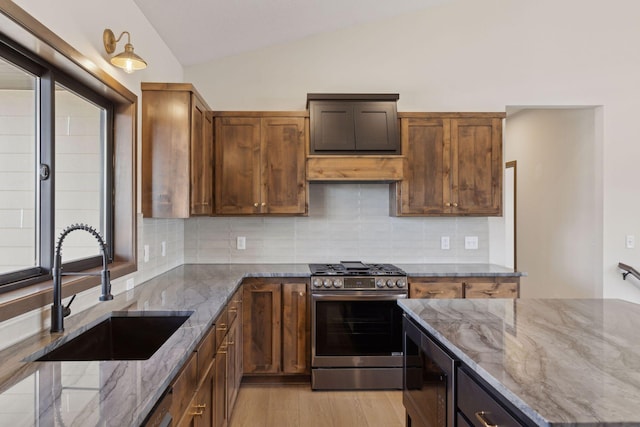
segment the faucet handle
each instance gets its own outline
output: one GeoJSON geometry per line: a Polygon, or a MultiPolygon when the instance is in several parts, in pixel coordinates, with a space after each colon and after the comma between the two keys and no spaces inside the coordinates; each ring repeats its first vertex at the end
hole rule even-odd
{"type": "Polygon", "coordinates": [[[70,305],[71,305],[74,300],[76,296],[76,294],[74,294],[71,298],[67,305],[63,309],[63,317],[68,317],[71,313],[70,305]]]}

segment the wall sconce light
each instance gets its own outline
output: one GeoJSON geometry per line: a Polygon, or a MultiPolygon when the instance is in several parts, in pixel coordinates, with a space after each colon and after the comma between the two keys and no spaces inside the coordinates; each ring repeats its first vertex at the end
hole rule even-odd
{"type": "Polygon", "coordinates": [[[133,46],[130,42],[130,34],[126,31],[122,32],[117,39],[111,29],[105,29],[103,33],[103,41],[105,49],[108,54],[112,54],[115,50],[117,44],[126,33],[127,37],[127,42],[125,45],[124,51],[114,56],[110,60],[111,64],[120,68],[124,69],[125,72],[130,73],[134,71],[143,69],[147,67],[147,63],[139,56],[135,54],[133,46]]]}

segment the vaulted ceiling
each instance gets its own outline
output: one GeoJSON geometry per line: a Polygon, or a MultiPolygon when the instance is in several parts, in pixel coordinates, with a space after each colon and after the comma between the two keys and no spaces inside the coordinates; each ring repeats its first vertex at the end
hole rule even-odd
{"type": "Polygon", "coordinates": [[[134,0],[144,14],[184,67],[194,65],[276,44],[284,43],[316,34],[333,31],[352,26],[386,19],[441,4],[452,0],[196,0],[160,2],[156,0],[134,0]]]}

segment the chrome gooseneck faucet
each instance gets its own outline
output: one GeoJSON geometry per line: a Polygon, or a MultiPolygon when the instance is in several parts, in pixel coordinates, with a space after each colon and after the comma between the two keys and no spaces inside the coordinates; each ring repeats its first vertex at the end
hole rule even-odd
{"type": "Polygon", "coordinates": [[[101,292],[100,301],[113,300],[113,295],[111,294],[110,273],[107,267],[108,263],[107,246],[99,232],[94,228],[85,224],[74,224],[63,230],[56,245],[54,263],[52,271],[53,279],[53,303],[51,311],[51,327],[50,331],[53,333],[64,331],[63,318],[69,314],[70,310],[62,305],[62,283],[61,276],[66,275],[89,276],[101,276],[101,292]],[[76,230],[83,230],[88,232],[97,239],[100,246],[102,258],[102,271],[99,273],[63,273],[61,265],[62,261],[61,249],[63,241],[69,233],[76,230]]]}

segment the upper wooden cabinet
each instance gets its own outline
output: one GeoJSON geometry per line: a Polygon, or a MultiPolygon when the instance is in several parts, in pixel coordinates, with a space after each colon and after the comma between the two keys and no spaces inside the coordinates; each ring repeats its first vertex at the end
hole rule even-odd
{"type": "Polygon", "coordinates": [[[213,169],[212,144],[213,121],[211,116],[207,113],[208,107],[191,84],[173,83],[142,83],[142,212],[145,217],[168,218],[186,218],[192,215],[210,215],[212,211],[212,173],[213,169]]]}
{"type": "Polygon", "coordinates": [[[505,113],[400,113],[402,149],[406,159],[403,181],[394,184],[391,203],[391,213],[400,216],[498,216],[502,215],[502,121],[505,113]]]}
{"type": "Polygon", "coordinates": [[[372,154],[376,153],[395,154],[400,154],[400,147],[398,143],[397,118],[397,110],[396,103],[399,96],[395,94],[307,94],[307,102],[310,113],[310,124],[311,130],[310,143],[310,154],[342,154],[349,153],[372,154]]]}
{"type": "Polygon", "coordinates": [[[215,145],[216,169],[215,189],[216,213],[223,215],[243,215],[258,214],[303,215],[308,212],[308,197],[305,174],[305,148],[308,138],[305,112],[215,112],[215,145]]]}

